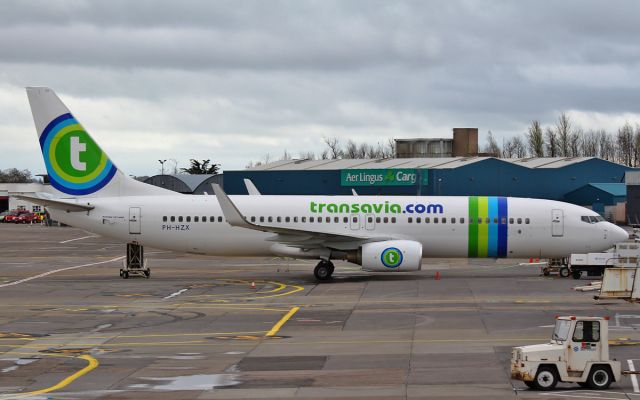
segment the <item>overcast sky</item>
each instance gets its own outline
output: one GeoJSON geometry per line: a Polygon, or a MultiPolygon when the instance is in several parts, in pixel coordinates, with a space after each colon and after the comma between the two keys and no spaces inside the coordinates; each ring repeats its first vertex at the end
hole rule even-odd
{"type": "Polygon", "coordinates": [[[82,1],[5,1],[0,4],[0,169],[15,167],[44,172],[24,86],[51,86],[120,169],[131,175],[156,174],[159,170],[158,159],[176,159],[185,167],[189,158],[210,158],[229,170],[238,169],[269,154],[278,158],[284,149],[296,156],[301,151],[322,151],[324,136],[376,143],[392,138],[450,136],[452,127],[479,127],[482,143],[489,129],[500,138],[524,132],[533,118],[550,125],[565,110],[584,126],[614,130],[624,122],[640,123],[640,1],[368,1],[238,1],[82,1]]]}

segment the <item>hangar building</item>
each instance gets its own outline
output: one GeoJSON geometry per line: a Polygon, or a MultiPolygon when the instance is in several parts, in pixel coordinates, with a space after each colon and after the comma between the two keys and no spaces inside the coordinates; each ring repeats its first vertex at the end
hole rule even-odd
{"type": "Polygon", "coordinates": [[[283,160],[238,171],[225,171],[224,186],[229,194],[247,194],[243,179],[249,177],[263,194],[286,195],[351,195],[353,188],[360,195],[474,195],[543,198],[570,202],[595,209],[610,220],[624,220],[624,204],[626,196],[624,181],[625,172],[635,170],[623,165],[593,157],[500,159],[492,157],[442,157],[436,158],[356,159],[322,160],[283,160]]]}

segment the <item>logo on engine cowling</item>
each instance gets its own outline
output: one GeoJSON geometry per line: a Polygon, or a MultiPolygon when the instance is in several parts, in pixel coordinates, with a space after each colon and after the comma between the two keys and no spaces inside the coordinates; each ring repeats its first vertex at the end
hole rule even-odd
{"type": "Polygon", "coordinates": [[[402,253],[399,249],[394,247],[391,247],[384,250],[381,254],[381,261],[384,266],[390,268],[396,268],[400,266],[403,260],[403,256],[402,253]]]}

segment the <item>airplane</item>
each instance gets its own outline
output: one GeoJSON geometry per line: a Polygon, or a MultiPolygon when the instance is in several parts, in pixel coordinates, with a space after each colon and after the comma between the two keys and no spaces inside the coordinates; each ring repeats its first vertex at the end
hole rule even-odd
{"type": "MultiPolygon", "coordinates": [[[[145,246],[181,252],[219,256],[280,256],[319,260],[313,272],[317,280],[330,280],[334,271],[333,260],[345,260],[360,265],[364,271],[391,272],[420,270],[423,257],[472,258],[548,258],[567,257],[570,253],[601,252],[630,237],[625,230],[605,220],[594,211],[564,202],[539,199],[486,196],[358,196],[274,196],[261,194],[252,183],[247,184],[249,195],[227,195],[221,186],[213,185],[214,195],[185,195],[134,180],[121,171],[99,146],[51,89],[42,87],[31,87],[26,89],[50,182],[56,193],[21,197],[46,207],[54,220],[135,246],[145,246]]],[[[129,270],[120,270],[120,275],[127,279],[129,270]]]]}

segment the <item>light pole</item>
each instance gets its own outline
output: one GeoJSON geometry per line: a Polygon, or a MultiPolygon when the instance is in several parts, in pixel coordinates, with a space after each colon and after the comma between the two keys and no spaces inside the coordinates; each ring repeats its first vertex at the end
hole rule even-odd
{"type": "Polygon", "coordinates": [[[161,175],[164,175],[164,164],[167,160],[165,159],[163,160],[158,160],[161,165],[161,175]]]}

